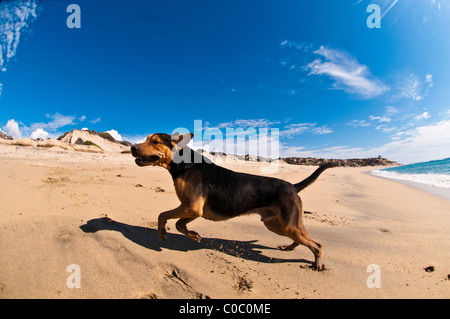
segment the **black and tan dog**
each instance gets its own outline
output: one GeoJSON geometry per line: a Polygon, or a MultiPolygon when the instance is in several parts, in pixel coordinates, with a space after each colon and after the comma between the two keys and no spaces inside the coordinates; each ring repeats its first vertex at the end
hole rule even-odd
{"type": "Polygon", "coordinates": [[[200,217],[215,221],[220,221],[246,214],[257,213],[266,227],[273,232],[291,238],[294,242],[290,245],[279,248],[285,250],[292,250],[300,244],[308,247],[316,257],[312,267],[317,270],[324,269],[321,263],[322,245],[310,237],[306,231],[302,221],[303,213],[302,202],[297,193],[313,183],[323,171],[335,165],[331,163],[323,164],[306,179],[296,184],[274,178],[235,172],[214,164],[210,160],[185,145],[194,137],[192,133],[181,135],[177,133],[172,135],[161,133],[149,135],[144,143],[132,145],[131,151],[137,165],[141,166],[156,165],[166,168],[170,173],[173,179],[176,193],[182,204],[178,207],[160,214],[158,220],[158,232],[161,240],[165,239],[167,234],[165,226],[168,219],[179,219],[176,223],[177,230],[195,241],[200,241],[201,237],[196,232],[187,230],[186,224],[200,217]]]}

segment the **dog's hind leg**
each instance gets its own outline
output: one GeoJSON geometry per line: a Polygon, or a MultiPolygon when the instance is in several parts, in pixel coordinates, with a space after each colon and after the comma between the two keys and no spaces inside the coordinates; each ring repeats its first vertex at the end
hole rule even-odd
{"type": "Polygon", "coordinates": [[[292,239],[295,243],[303,245],[309,248],[313,253],[315,257],[315,261],[313,263],[313,268],[318,271],[320,271],[323,269],[323,265],[321,264],[322,246],[321,244],[311,238],[304,228],[302,229],[297,227],[287,226],[285,230],[288,237],[292,239]]]}
{"type": "Polygon", "coordinates": [[[292,244],[288,245],[282,245],[278,246],[278,249],[282,251],[290,251],[294,250],[298,245],[299,247],[299,243],[298,243],[294,241],[292,244]]]}
{"type": "MultiPolygon", "coordinates": [[[[273,217],[266,219],[263,221],[265,226],[271,231],[279,235],[283,236],[287,236],[284,232],[282,226],[279,221],[277,216],[274,215],[273,217]]],[[[283,251],[291,251],[296,248],[299,244],[295,242],[294,242],[290,245],[281,245],[277,248],[283,251]]]]}
{"type": "Polygon", "coordinates": [[[309,248],[315,256],[315,260],[313,263],[313,268],[319,271],[323,269],[323,265],[321,264],[322,246],[321,244],[311,238],[304,227],[302,219],[302,204],[300,199],[295,193],[295,196],[289,196],[282,201],[279,207],[278,215],[280,224],[285,235],[293,240],[298,245],[292,244],[289,248],[295,247],[300,244],[309,248]]]}
{"type": "Polygon", "coordinates": [[[283,228],[279,222],[277,216],[272,216],[274,217],[268,218],[263,220],[264,225],[271,231],[277,234],[282,236],[286,236],[286,235],[283,230],[283,228]]]}

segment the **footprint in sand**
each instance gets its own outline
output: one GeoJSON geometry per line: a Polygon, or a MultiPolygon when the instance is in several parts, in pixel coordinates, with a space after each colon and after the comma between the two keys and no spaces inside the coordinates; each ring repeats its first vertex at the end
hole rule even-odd
{"type": "Polygon", "coordinates": [[[137,296],[138,294],[138,299],[162,299],[155,294],[156,293],[149,292],[147,293],[138,293],[137,296]]]}
{"type": "Polygon", "coordinates": [[[64,230],[59,233],[57,237],[60,242],[65,243],[69,242],[70,241],[73,234],[73,233],[68,230],[64,230]]]}
{"type": "Polygon", "coordinates": [[[170,279],[175,282],[179,284],[183,290],[192,295],[191,298],[196,299],[210,299],[210,296],[201,293],[193,289],[193,288],[183,277],[185,276],[181,274],[181,273],[179,269],[173,266],[171,267],[173,271],[165,273],[165,277],[170,279]]]}
{"type": "Polygon", "coordinates": [[[59,186],[64,186],[66,182],[67,183],[71,181],[70,180],[68,177],[59,177],[61,178],[53,177],[48,177],[42,180],[45,184],[59,186]]]}

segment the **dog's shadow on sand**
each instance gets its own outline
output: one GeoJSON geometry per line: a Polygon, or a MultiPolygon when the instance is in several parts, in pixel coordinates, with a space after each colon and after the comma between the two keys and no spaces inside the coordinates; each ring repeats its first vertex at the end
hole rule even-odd
{"type": "Polygon", "coordinates": [[[181,234],[167,233],[167,238],[163,241],[160,240],[156,229],[138,226],[134,226],[114,221],[107,217],[88,220],[86,224],[80,226],[81,230],[86,233],[94,233],[101,230],[116,231],[122,233],[122,235],[131,241],[148,249],[159,251],[163,248],[167,249],[187,252],[192,250],[207,249],[221,252],[236,257],[258,262],[269,263],[306,263],[311,264],[311,261],[300,259],[284,259],[274,258],[263,255],[259,249],[267,249],[276,250],[276,248],[256,244],[257,240],[247,241],[230,240],[214,238],[202,238],[200,244],[194,241],[181,234]]]}

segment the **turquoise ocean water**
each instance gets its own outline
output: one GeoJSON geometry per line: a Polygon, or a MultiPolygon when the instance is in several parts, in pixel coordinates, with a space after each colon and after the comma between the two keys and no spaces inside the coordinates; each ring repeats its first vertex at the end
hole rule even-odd
{"type": "Polygon", "coordinates": [[[377,176],[394,179],[419,183],[431,186],[442,188],[450,189],[450,158],[446,158],[446,159],[417,163],[395,167],[377,170],[373,170],[371,173],[377,176]]]}

